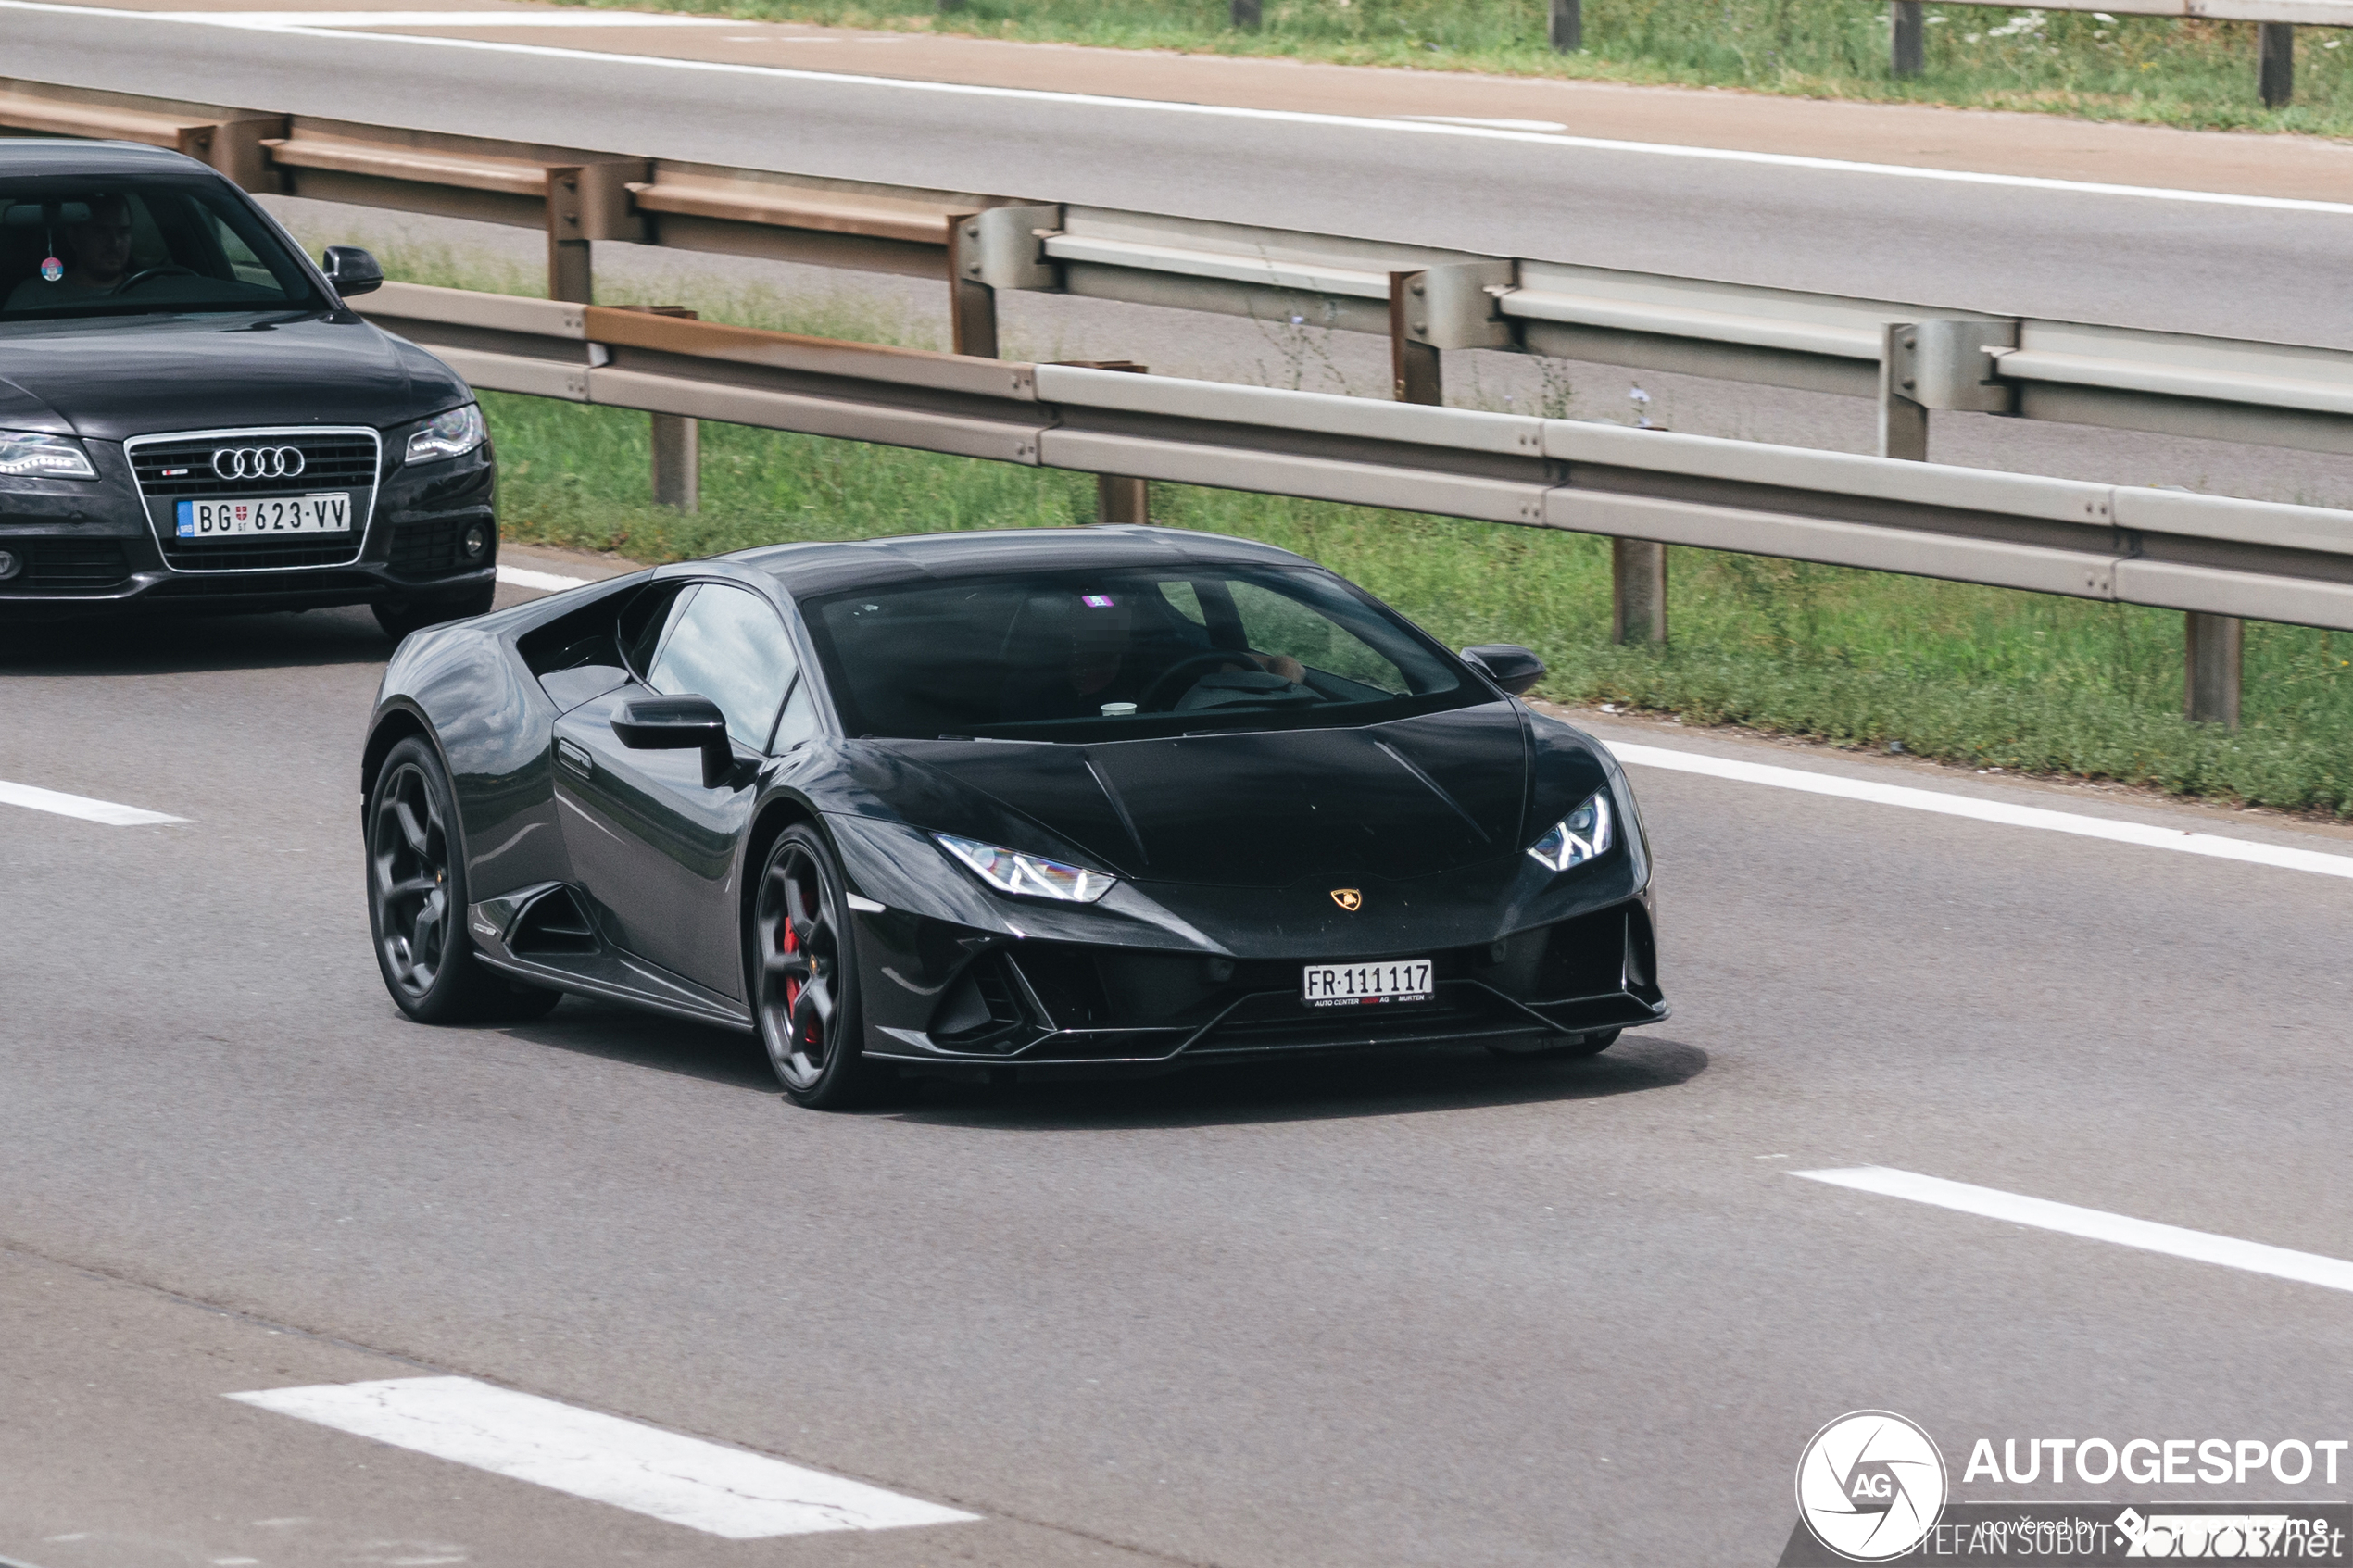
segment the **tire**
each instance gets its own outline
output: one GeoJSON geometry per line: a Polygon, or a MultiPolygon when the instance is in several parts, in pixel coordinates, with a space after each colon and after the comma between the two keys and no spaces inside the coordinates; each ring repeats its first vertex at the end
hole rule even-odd
{"type": "Polygon", "coordinates": [[[855,948],[841,872],[824,838],[808,824],[795,824],[771,847],[756,885],[748,978],[761,1044],[784,1093],[799,1106],[819,1110],[846,1109],[871,1102],[889,1081],[888,1069],[865,1059],[855,948]]]}
{"type": "Polygon", "coordinates": [[[1620,1029],[1612,1029],[1576,1036],[1559,1042],[1551,1036],[1536,1036],[1532,1038],[1549,1043],[1523,1046],[1491,1043],[1488,1048],[1495,1054],[1521,1060],[1578,1059],[1600,1054],[1615,1044],[1622,1033],[1620,1029]]]}
{"type": "Polygon", "coordinates": [[[400,741],[387,756],[370,792],[364,821],[371,934],[383,979],[395,1003],[412,1019],[433,1024],[526,1020],[543,1015],[560,1000],[560,993],[514,983],[480,963],[466,927],[467,886],[454,795],[439,757],[422,736],[400,741]]]}
{"type": "Polygon", "coordinates": [[[432,625],[486,613],[492,608],[496,594],[496,583],[486,583],[458,596],[408,601],[379,601],[371,608],[382,631],[396,644],[410,633],[432,625]]]}

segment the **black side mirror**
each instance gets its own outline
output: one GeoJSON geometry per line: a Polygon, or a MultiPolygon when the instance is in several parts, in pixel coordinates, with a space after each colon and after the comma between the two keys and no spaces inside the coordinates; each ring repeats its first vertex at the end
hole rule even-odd
{"type": "Polygon", "coordinates": [[[1512,696],[1524,695],[1545,672],[1546,667],[1541,659],[1527,648],[1514,645],[1477,645],[1461,649],[1461,658],[1512,696]]]}
{"type": "Polygon", "coordinates": [[[346,298],[375,290],[385,281],[381,266],[369,251],[356,246],[330,245],[324,248],[321,270],[341,295],[346,298]]]}
{"type": "Polygon", "coordinates": [[[699,696],[639,698],[625,704],[610,724],[624,747],[653,750],[698,749],[702,754],[702,786],[711,788],[724,782],[734,767],[734,755],[724,714],[714,703],[699,696]]]}

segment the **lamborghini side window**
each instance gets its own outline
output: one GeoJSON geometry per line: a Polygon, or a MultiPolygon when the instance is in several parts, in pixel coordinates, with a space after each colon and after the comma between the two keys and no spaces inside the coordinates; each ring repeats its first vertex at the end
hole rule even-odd
{"type": "Polygon", "coordinates": [[[698,695],[711,700],[726,717],[731,738],[750,750],[765,751],[798,665],[780,617],[767,602],[749,591],[724,584],[705,583],[687,600],[655,657],[648,675],[648,685],[666,696],[698,695]]]}

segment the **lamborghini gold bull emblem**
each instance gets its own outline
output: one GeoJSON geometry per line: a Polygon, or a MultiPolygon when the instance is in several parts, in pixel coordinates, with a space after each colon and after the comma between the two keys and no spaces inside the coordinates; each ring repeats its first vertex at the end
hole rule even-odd
{"type": "Polygon", "coordinates": [[[1330,891],[1330,896],[1336,904],[1345,911],[1353,913],[1360,909],[1364,901],[1362,893],[1356,888],[1337,888],[1330,891]]]}

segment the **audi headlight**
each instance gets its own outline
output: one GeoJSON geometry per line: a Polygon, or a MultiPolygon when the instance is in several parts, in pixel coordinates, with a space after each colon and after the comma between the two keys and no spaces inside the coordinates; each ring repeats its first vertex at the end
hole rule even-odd
{"type": "Polygon", "coordinates": [[[1598,857],[1611,847],[1614,838],[1614,818],[1608,794],[1605,789],[1593,795],[1526,850],[1531,858],[1554,872],[1561,872],[1598,857]]]}
{"type": "Polygon", "coordinates": [[[1101,899],[1118,880],[1110,874],[1068,865],[974,840],[945,834],[933,834],[937,844],[990,886],[1002,893],[1076,903],[1092,903],[1101,899]]]}
{"type": "Polygon", "coordinates": [[[434,461],[463,455],[481,445],[485,438],[485,428],[477,404],[468,404],[434,418],[410,435],[406,450],[406,462],[412,464],[434,461]]]}
{"type": "Polygon", "coordinates": [[[96,475],[89,458],[80,443],[71,438],[39,433],[0,431],[0,475],[53,478],[95,479],[96,475]]]}

